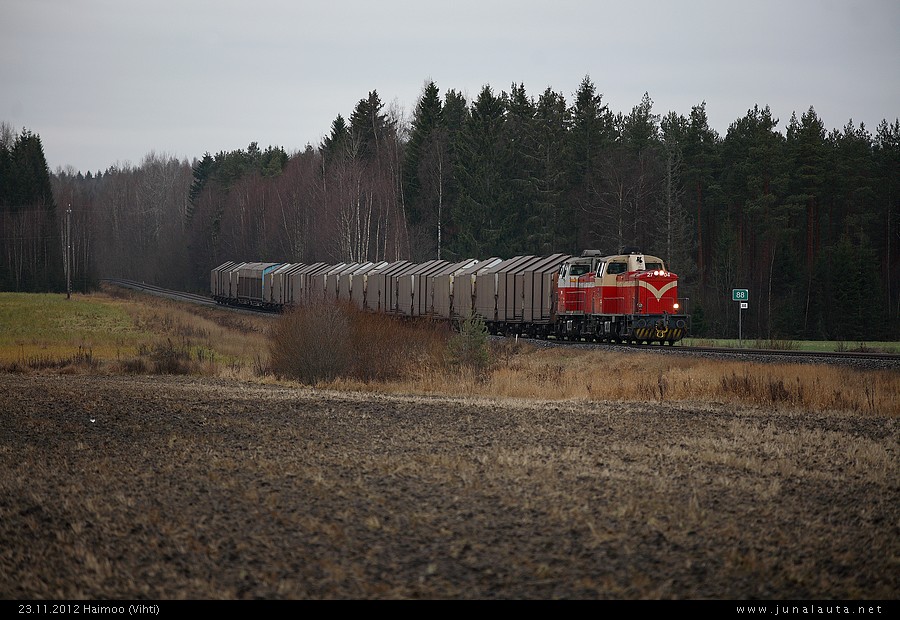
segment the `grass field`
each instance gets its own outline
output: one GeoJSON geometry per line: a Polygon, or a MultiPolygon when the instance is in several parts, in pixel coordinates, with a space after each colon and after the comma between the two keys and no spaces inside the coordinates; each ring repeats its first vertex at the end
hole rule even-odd
{"type": "Polygon", "coordinates": [[[239,316],[215,309],[193,308],[153,297],[111,288],[91,295],[74,295],[68,300],[64,295],[0,293],[0,367],[9,370],[53,368],[73,372],[79,369],[92,369],[96,371],[134,373],[165,369],[165,365],[181,364],[178,374],[218,374],[227,371],[240,374],[254,365],[263,365],[267,346],[266,331],[272,319],[239,316]]]}
{"type": "Polygon", "coordinates": [[[10,293],[0,293],[0,359],[5,363],[43,358],[54,359],[71,355],[80,349],[95,351],[98,356],[110,358],[118,355],[122,348],[134,347],[140,342],[142,335],[122,305],[98,298],[77,298],[67,299],[62,295],[44,294],[29,295],[10,293]]]}
{"type": "MultiPolygon", "coordinates": [[[[297,383],[350,391],[549,400],[677,401],[734,402],[779,408],[834,409],[900,415],[900,373],[893,370],[866,371],[834,366],[713,361],[686,356],[637,351],[624,353],[594,348],[536,347],[528,343],[506,340],[488,343],[484,365],[461,362],[453,356],[452,333],[394,322],[349,315],[339,325],[329,318],[250,316],[218,308],[194,307],[111,287],[90,295],[0,294],[0,371],[123,374],[182,374],[267,382],[297,383]],[[390,366],[391,372],[375,371],[390,366]]],[[[897,343],[821,343],[822,350],[896,350],[897,343]]],[[[806,349],[813,343],[744,343],[747,347],[806,349]]],[[[685,344],[731,346],[731,341],[687,340],[685,344]]]]}

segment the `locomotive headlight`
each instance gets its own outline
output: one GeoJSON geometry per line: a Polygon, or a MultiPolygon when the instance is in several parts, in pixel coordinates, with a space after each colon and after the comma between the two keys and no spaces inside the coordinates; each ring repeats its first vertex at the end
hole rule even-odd
{"type": "Polygon", "coordinates": [[[677,302],[673,304],[673,308],[674,310],[678,310],[680,306],[677,302]]]}

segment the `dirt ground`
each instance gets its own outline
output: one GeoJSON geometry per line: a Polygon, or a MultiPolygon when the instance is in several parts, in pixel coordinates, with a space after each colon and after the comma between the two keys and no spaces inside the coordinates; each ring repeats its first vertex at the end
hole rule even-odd
{"type": "Polygon", "coordinates": [[[900,594],[900,428],[898,419],[853,413],[780,411],[682,403],[537,403],[363,395],[194,378],[0,374],[0,597],[7,599],[506,599],[581,599],[896,600],[900,594]]]}

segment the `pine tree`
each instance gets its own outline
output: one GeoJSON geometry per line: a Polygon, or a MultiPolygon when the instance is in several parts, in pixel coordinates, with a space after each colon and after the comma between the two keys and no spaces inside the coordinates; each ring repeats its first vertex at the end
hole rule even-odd
{"type": "Polygon", "coordinates": [[[791,174],[787,200],[797,212],[804,212],[803,221],[795,223],[798,231],[796,242],[802,240],[798,237],[803,236],[803,250],[801,266],[806,277],[802,279],[804,290],[796,291],[804,300],[802,330],[799,334],[805,336],[809,325],[809,314],[812,301],[812,280],[814,266],[821,248],[820,228],[821,212],[821,202],[826,182],[827,147],[825,127],[811,106],[800,120],[793,114],[786,131],[786,146],[791,174]]]}
{"type": "Polygon", "coordinates": [[[885,293],[884,294],[887,315],[892,328],[891,333],[896,333],[900,327],[900,118],[890,124],[884,119],[877,128],[874,156],[878,177],[876,186],[879,196],[877,202],[884,205],[884,250],[881,258],[885,293]]]}
{"type": "Polygon", "coordinates": [[[696,281],[696,266],[693,259],[695,249],[692,220],[685,203],[684,169],[685,171],[684,148],[688,133],[688,119],[671,111],[661,120],[660,127],[661,132],[660,145],[663,168],[663,186],[660,196],[660,207],[651,224],[656,242],[655,247],[664,249],[656,251],[666,257],[667,267],[679,275],[679,288],[684,287],[681,295],[688,295],[688,285],[696,281]]]}
{"type": "Polygon", "coordinates": [[[785,155],[785,137],[775,130],[778,123],[767,106],[762,109],[755,105],[746,116],[732,124],[723,143],[723,152],[730,161],[726,171],[726,183],[733,200],[734,220],[737,227],[738,273],[740,278],[761,293],[760,300],[750,311],[756,322],[757,334],[762,337],[771,338],[774,297],[774,292],[778,287],[776,280],[785,276],[776,266],[780,252],[784,253],[793,245],[790,238],[797,208],[795,204],[785,200],[788,179],[785,155]]]}
{"type": "Polygon", "coordinates": [[[259,162],[260,172],[263,177],[274,177],[281,174],[288,160],[287,154],[282,147],[276,147],[269,145],[262,154],[259,162]]]}
{"type": "Polygon", "coordinates": [[[623,141],[633,152],[640,153],[659,144],[660,116],[652,112],[653,103],[649,93],[645,92],[639,105],[633,107],[631,112],[624,120],[624,126],[622,134],[623,141]]]}
{"type": "Polygon", "coordinates": [[[718,168],[717,164],[719,137],[717,133],[709,127],[706,111],[706,102],[692,107],[683,150],[686,168],[684,175],[687,198],[696,228],[696,265],[699,281],[699,287],[696,294],[698,298],[694,306],[701,304],[705,286],[708,281],[708,257],[711,251],[716,220],[714,208],[721,196],[717,182],[718,168]]]}

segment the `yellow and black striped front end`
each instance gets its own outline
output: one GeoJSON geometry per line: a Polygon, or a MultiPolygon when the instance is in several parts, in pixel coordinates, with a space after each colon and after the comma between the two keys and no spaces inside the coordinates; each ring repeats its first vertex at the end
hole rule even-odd
{"type": "Polygon", "coordinates": [[[663,316],[634,316],[631,322],[630,336],[634,341],[647,343],[651,342],[670,343],[678,342],[688,335],[689,327],[689,318],[684,315],[665,315],[663,316]]]}

